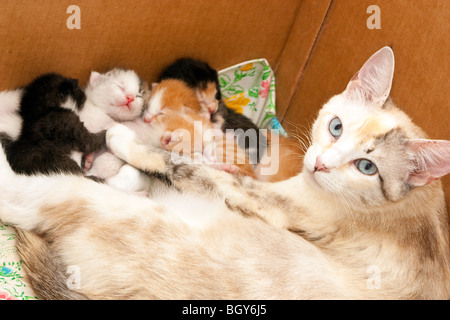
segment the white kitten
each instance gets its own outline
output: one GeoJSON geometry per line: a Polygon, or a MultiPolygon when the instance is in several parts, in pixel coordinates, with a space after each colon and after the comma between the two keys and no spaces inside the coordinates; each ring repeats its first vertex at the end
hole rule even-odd
{"type": "Polygon", "coordinates": [[[116,69],[103,74],[96,72],[92,72],[87,86],[85,90],[87,100],[82,112],[78,115],[90,132],[98,132],[106,129],[115,122],[131,121],[141,116],[143,111],[144,101],[146,94],[146,85],[133,70],[116,69]]]}
{"type": "MultiPolygon", "coordinates": [[[[80,119],[88,130],[93,133],[108,129],[112,125],[118,122],[131,122],[130,127],[137,128],[142,128],[139,126],[134,126],[132,121],[140,122],[139,118],[142,114],[145,101],[148,93],[146,85],[133,70],[126,70],[117,68],[103,74],[93,71],[90,76],[89,82],[85,90],[87,100],[82,111],[79,113],[80,119]]],[[[118,173],[124,162],[104,150],[94,155],[87,155],[86,162],[87,175],[107,179],[114,176],[118,173]]]]}

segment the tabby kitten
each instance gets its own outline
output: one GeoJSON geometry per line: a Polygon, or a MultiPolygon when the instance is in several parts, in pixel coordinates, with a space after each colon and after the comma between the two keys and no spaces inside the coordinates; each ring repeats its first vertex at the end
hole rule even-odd
{"type": "Polygon", "coordinates": [[[101,148],[105,143],[105,131],[93,134],[86,129],[75,112],[82,110],[86,98],[83,90],[79,88],[77,80],[64,77],[58,74],[52,73],[40,76],[27,86],[23,90],[18,114],[22,120],[20,133],[17,139],[9,143],[6,150],[11,167],[17,172],[27,174],[64,172],[69,173],[84,174],[83,170],[71,157],[72,152],[90,153],[101,148]]]}
{"type": "Polygon", "coordinates": [[[383,299],[450,299],[450,272],[447,213],[441,183],[434,180],[450,172],[450,141],[426,140],[422,131],[388,99],[394,67],[393,53],[390,48],[383,48],[372,56],[352,80],[344,92],[332,98],[322,108],[311,132],[312,143],[307,153],[302,173],[291,179],[276,183],[266,183],[228,174],[202,165],[193,165],[189,159],[173,162],[174,156],[164,151],[137,143],[135,133],[119,123],[107,131],[107,144],[114,153],[137,168],[164,176],[175,186],[149,199],[136,197],[93,182],[83,177],[70,175],[28,177],[15,174],[8,166],[4,155],[0,152],[0,179],[9,183],[0,185],[0,220],[24,229],[17,236],[18,250],[36,293],[44,298],[141,299],[383,299]],[[69,268],[78,272],[68,280],[66,273],[69,268]]]}

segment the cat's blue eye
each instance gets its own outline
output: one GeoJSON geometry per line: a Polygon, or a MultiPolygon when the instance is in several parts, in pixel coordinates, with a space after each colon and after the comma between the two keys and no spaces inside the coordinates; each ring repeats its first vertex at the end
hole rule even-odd
{"type": "Polygon", "coordinates": [[[332,136],[336,139],[338,139],[342,134],[343,128],[341,120],[337,117],[336,117],[332,119],[329,124],[329,131],[332,136]]]}
{"type": "Polygon", "coordinates": [[[360,159],[355,162],[355,164],[358,170],[362,173],[366,175],[373,175],[377,173],[379,171],[378,170],[374,163],[369,160],[365,159],[360,159]]]}

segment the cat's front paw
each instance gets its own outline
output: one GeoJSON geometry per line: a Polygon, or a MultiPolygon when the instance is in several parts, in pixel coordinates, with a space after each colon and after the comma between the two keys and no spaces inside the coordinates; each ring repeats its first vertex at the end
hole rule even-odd
{"type": "Polygon", "coordinates": [[[128,162],[129,158],[129,150],[133,143],[135,143],[136,135],[133,131],[126,126],[121,124],[116,124],[107,130],[106,137],[106,141],[108,149],[116,156],[121,159],[128,162]]]}

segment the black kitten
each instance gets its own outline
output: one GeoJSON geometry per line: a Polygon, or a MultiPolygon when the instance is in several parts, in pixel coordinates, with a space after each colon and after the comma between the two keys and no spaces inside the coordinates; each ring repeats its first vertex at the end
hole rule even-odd
{"type": "Polygon", "coordinates": [[[209,109],[211,113],[211,121],[220,125],[221,130],[225,132],[228,129],[234,129],[238,144],[241,148],[245,149],[251,161],[255,164],[259,161],[267,146],[267,141],[265,136],[259,134],[259,128],[247,117],[234,111],[226,106],[222,99],[217,71],[211,67],[206,62],[190,58],[180,58],[164,70],[161,74],[158,80],[159,82],[166,79],[176,79],[184,81],[190,87],[196,91],[201,103],[209,109]],[[240,132],[238,129],[244,130],[240,132]]]}
{"type": "Polygon", "coordinates": [[[47,174],[61,172],[76,174],[85,174],[78,164],[70,158],[71,151],[75,151],[87,154],[94,152],[105,145],[105,132],[93,134],[86,129],[75,112],[81,110],[86,99],[84,92],[78,85],[78,80],[66,78],[58,74],[51,73],[40,76],[25,88],[20,103],[19,114],[22,118],[22,130],[18,139],[7,144],[6,149],[7,157],[14,171],[29,175],[37,173],[47,174]]]}

